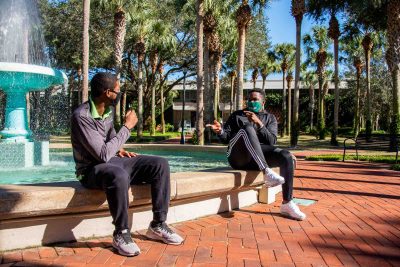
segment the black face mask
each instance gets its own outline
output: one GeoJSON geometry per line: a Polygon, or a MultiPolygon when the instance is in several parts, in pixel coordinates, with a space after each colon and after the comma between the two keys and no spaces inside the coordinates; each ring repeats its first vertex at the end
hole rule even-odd
{"type": "Polygon", "coordinates": [[[120,102],[122,93],[121,92],[117,92],[116,94],[116,98],[112,100],[111,101],[111,106],[115,106],[114,107],[120,102]]]}

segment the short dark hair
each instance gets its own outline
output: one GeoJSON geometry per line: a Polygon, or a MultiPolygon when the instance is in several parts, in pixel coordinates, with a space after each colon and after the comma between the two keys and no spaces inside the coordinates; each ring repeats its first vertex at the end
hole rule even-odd
{"type": "Polygon", "coordinates": [[[111,73],[105,72],[98,72],[92,79],[90,83],[91,89],[91,95],[93,98],[97,98],[103,94],[105,90],[109,89],[113,90],[117,82],[117,76],[111,73]]]}
{"type": "Polygon", "coordinates": [[[260,89],[253,89],[249,91],[248,96],[252,93],[257,92],[255,93],[259,93],[262,97],[264,101],[265,99],[265,94],[264,90],[260,89]]]}

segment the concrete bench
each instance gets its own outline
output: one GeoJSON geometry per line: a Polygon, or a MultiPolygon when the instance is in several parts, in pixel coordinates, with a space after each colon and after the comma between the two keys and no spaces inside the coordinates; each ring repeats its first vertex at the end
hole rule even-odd
{"type": "MultiPolygon", "coordinates": [[[[0,251],[85,238],[110,235],[113,230],[112,220],[108,210],[105,194],[99,190],[90,190],[83,187],[77,182],[67,182],[29,185],[0,185],[0,251]]],[[[260,190],[263,184],[263,177],[261,173],[256,171],[239,171],[228,168],[223,168],[197,172],[184,172],[171,174],[171,203],[168,218],[168,223],[175,223],[251,205],[259,201],[260,196],[263,202],[273,202],[281,187],[260,190]]],[[[129,214],[132,231],[145,229],[152,218],[150,185],[135,186],[130,189],[129,214]]]]}

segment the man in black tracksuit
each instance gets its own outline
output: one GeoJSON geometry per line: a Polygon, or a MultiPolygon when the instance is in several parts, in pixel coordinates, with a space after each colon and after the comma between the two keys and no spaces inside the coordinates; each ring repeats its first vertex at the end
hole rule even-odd
{"type": "Polygon", "coordinates": [[[292,154],[288,151],[275,146],[277,139],[277,121],[274,115],[267,112],[263,109],[265,102],[265,96],[263,91],[255,89],[250,91],[247,103],[247,108],[243,110],[239,110],[231,114],[227,121],[222,128],[220,123],[216,121],[210,126],[219,137],[223,143],[229,144],[227,153],[228,161],[232,168],[243,170],[258,170],[263,171],[266,185],[270,187],[282,184],[283,202],[281,206],[281,213],[286,216],[298,220],[303,220],[307,217],[292,200],[294,170],[294,166],[292,154]],[[270,167],[280,167],[280,175],[274,172],[270,167]]]}

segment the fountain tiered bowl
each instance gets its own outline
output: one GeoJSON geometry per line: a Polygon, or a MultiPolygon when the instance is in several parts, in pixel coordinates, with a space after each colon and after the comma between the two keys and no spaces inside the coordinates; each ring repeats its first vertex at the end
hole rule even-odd
{"type": "Polygon", "coordinates": [[[62,72],[51,68],[35,65],[16,63],[0,62],[0,88],[6,95],[6,103],[4,128],[0,133],[1,137],[0,148],[0,166],[7,167],[29,167],[35,165],[45,165],[49,162],[48,149],[48,142],[42,141],[40,142],[32,140],[32,133],[29,128],[28,123],[26,105],[26,93],[32,91],[41,91],[55,85],[64,84],[67,79],[66,75],[62,72]]]}

